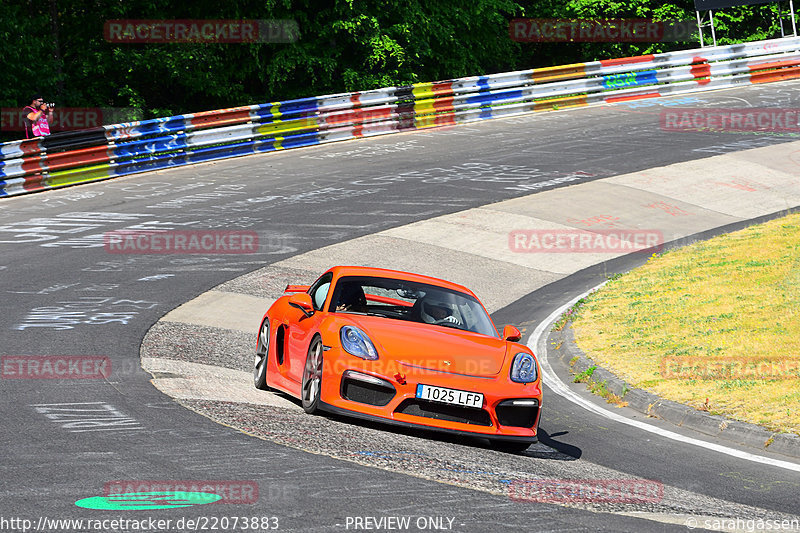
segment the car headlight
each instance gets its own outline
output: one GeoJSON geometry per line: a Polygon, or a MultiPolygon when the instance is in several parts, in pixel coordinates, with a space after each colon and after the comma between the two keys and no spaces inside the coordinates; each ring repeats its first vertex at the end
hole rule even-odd
{"type": "Polygon", "coordinates": [[[538,375],[536,362],[532,354],[522,352],[516,354],[511,366],[510,377],[511,380],[518,383],[528,383],[536,381],[538,375]]]}
{"type": "Polygon", "coordinates": [[[343,326],[340,331],[340,335],[342,346],[346,352],[363,359],[372,360],[378,359],[378,354],[373,344],[365,332],[354,326],[343,326]]]}

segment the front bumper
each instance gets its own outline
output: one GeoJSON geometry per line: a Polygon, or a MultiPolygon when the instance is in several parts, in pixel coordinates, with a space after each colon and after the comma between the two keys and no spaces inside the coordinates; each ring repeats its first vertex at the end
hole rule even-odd
{"type": "Polygon", "coordinates": [[[529,384],[513,383],[502,371],[496,376],[472,376],[393,363],[390,369],[376,361],[359,361],[345,368],[324,373],[322,388],[322,408],[329,412],[408,427],[414,427],[513,442],[536,442],[542,395],[539,381],[529,384]],[[464,407],[416,398],[417,384],[422,384],[484,394],[483,407],[464,407]]]}

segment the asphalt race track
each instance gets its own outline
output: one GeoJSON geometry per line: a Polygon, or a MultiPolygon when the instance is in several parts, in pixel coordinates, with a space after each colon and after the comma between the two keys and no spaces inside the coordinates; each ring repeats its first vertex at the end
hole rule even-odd
{"type": "MultiPolygon", "coordinates": [[[[244,294],[273,295],[289,275],[308,276],[310,267],[299,261],[271,279],[243,274],[339,243],[443,215],[617,175],[795,141],[797,137],[748,133],[671,132],[660,129],[660,112],[680,107],[800,108],[797,81],[695,95],[539,114],[451,128],[395,135],[203,164],[3,200],[0,204],[0,270],[4,304],[0,321],[2,356],[90,356],[111,363],[107,379],[15,379],[4,366],[0,389],[3,407],[0,531],[20,531],[38,526],[40,531],[243,530],[244,518],[257,519],[257,530],[306,531],[388,530],[517,531],[686,531],[687,517],[778,520],[800,514],[798,470],[767,466],[672,440],[598,417],[546,389],[539,443],[521,456],[493,451],[480,441],[468,442],[331,417],[307,417],[294,402],[276,395],[261,403],[230,405],[199,400],[177,402],[154,387],[150,380],[171,377],[168,369],[151,374],[140,368],[140,347],[147,334],[143,357],[193,361],[235,371],[250,361],[255,332],[227,333],[164,321],[147,331],[171,310],[223,283],[244,294]],[[246,230],[258,234],[257,254],[116,254],[104,247],[104,233],[121,230],[246,230]],[[134,511],[83,509],[75,501],[104,494],[108,487],[183,480],[228,482],[230,489],[258,489],[231,494],[229,503],[134,511]],[[605,502],[569,506],[528,501],[516,482],[540,480],[651,480],[663,486],[664,498],[648,505],[605,502]],[[97,520],[171,520],[145,528],[97,520]],[[150,345],[170,346],[169,353],[146,353],[150,345]],[[51,523],[63,519],[84,519],[83,526],[51,523]]],[[[507,302],[473,286],[501,324],[522,316],[529,330],[573,296],[602,281],[604,274],[633,266],[642,257],[630,257],[565,278],[507,302]]],[[[430,272],[437,258],[420,253],[417,271],[430,272]]],[[[693,432],[650,419],[647,423],[696,438],[693,432]]],[[[793,458],[748,450],[796,465],[793,458]]],[[[574,393],[597,402],[575,384],[574,393]]],[[[504,273],[486,272],[486,280],[504,273]]]]}

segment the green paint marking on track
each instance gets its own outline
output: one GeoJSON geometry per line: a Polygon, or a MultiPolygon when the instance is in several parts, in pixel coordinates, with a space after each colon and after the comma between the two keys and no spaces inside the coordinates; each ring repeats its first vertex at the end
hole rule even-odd
{"type": "Polygon", "coordinates": [[[106,496],[97,496],[81,499],[75,502],[76,506],[89,509],[110,510],[137,510],[178,508],[213,503],[223,498],[215,493],[175,491],[160,491],[158,492],[147,492],[123,493],[106,496]]]}

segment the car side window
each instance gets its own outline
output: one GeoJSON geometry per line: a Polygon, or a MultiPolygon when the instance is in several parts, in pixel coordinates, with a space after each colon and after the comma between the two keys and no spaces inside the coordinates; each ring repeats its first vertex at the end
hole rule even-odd
{"type": "Polygon", "coordinates": [[[315,310],[321,310],[327,297],[330,287],[332,278],[332,274],[327,274],[318,279],[310,289],[309,291],[315,310]]]}

